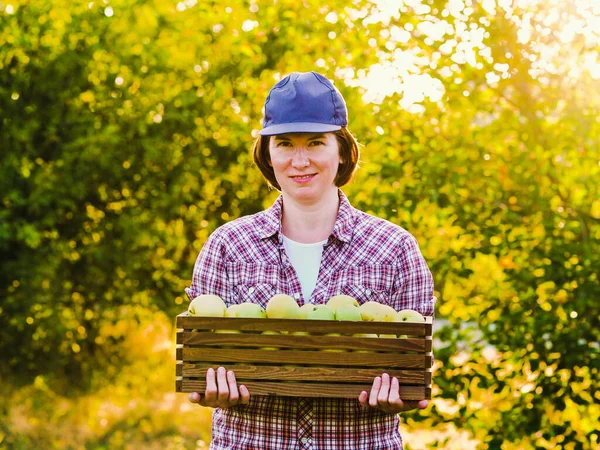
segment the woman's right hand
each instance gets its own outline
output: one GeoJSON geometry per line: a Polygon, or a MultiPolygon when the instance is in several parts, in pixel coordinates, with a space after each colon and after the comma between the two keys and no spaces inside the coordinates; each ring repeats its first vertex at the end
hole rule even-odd
{"type": "Polygon", "coordinates": [[[216,374],[213,368],[208,369],[206,377],[206,389],[204,395],[194,392],[190,393],[189,397],[189,401],[204,406],[223,409],[235,406],[239,404],[249,404],[250,396],[248,389],[244,385],[240,385],[238,390],[236,379],[233,371],[226,371],[224,367],[219,367],[216,374]]]}

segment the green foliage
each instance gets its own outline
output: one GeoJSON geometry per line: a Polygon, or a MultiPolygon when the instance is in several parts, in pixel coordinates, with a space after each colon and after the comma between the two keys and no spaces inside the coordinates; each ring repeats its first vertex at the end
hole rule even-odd
{"type": "MultiPolygon", "coordinates": [[[[436,278],[437,317],[448,322],[437,334],[435,396],[432,409],[406,416],[408,430],[437,430],[450,424],[486,448],[546,448],[587,449],[597,446],[599,347],[600,188],[600,139],[597,32],[583,27],[586,11],[540,3],[526,9],[490,10],[490,2],[475,2],[468,10],[440,1],[421,2],[431,7],[405,6],[393,16],[377,15],[377,8],[367,1],[344,1],[212,2],[113,1],[109,4],[42,0],[0,3],[0,351],[3,356],[0,376],[7,386],[23,387],[11,399],[37,411],[39,405],[22,401],[30,394],[67,402],[81,412],[81,399],[112,384],[125,387],[138,381],[130,367],[139,368],[130,337],[160,311],[172,318],[184,308],[183,288],[188,284],[194,261],[209,232],[230,219],[262,209],[274,199],[248,154],[253,130],[259,129],[265,93],[280,75],[294,71],[318,70],[337,80],[350,108],[351,129],[364,145],[360,172],[345,190],[356,206],[402,225],[416,236],[436,278]],[[411,75],[429,75],[444,94],[420,97],[407,82],[411,75]],[[410,68],[390,85],[383,75],[366,91],[364,82],[385,67],[410,68]],[[446,35],[428,35],[427,30],[443,21],[446,35]],[[570,45],[560,44],[559,31],[572,30],[570,45]],[[531,23],[531,39],[522,38],[526,23],[531,23]],[[582,68],[594,60],[596,72],[582,68]]],[[[123,431],[135,425],[126,419],[110,433],[94,429],[84,438],[96,448],[121,448],[136,437],[123,431]]],[[[19,448],[51,447],[24,427],[19,439],[0,425],[0,439],[19,448]]],[[[177,434],[145,409],[134,420],[148,420],[157,437],[177,434]]],[[[61,416],[76,424],[76,412],[38,419],[57,424],[61,416]]],[[[53,439],[55,448],[79,448],[85,441],[69,442],[53,439]]],[[[146,364],[155,369],[172,363],[164,356],[146,364]]],[[[142,399],[146,392],[129,392],[142,399]]]]}

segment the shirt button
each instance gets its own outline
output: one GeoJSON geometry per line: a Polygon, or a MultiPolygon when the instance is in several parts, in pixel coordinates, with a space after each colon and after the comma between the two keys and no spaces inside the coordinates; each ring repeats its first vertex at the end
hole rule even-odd
{"type": "Polygon", "coordinates": [[[299,299],[300,298],[300,294],[299,293],[295,293],[294,296],[295,299],[299,299]]]}
{"type": "Polygon", "coordinates": [[[301,440],[302,444],[306,445],[309,441],[309,439],[305,437],[301,438],[301,440]]]}
{"type": "Polygon", "coordinates": [[[249,295],[250,294],[254,293],[255,289],[254,287],[250,287],[248,290],[249,295]]]}
{"type": "Polygon", "coordinates": [[[366,293],[369,294],[371,294],[372,291],[370,289],[366,289],[366,293]]]}

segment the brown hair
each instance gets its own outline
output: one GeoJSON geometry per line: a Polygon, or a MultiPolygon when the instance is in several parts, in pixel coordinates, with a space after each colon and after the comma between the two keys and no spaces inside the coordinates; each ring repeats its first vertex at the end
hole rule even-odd
{"type": "MultiPolygon", "coordinates": [[[[343,162],[339,165],[338,172],[334,181],[335,185],[339,187],[343,186],[349,183],[358,165],[360,152],[358,142],[346,126],[334,132],[339,146],[340,157],[343,162]]],[[[259,135],[252,145],[252,150],[254,161],[263,175],[271,186],[278,190],[282,190],[276,179],[273,168],[270,164],[269,142],[271,136],[263,136],[259,135]]]]}

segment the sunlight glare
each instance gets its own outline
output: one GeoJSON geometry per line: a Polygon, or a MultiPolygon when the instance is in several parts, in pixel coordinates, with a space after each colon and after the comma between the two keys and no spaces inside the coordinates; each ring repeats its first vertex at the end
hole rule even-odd
{"type": "MultiPolygon", "coordinates": [[[[447,83],[467,65],[481,70],[485,62],[494,68],[485,75],[488,84],[493,85],[511,77],[511,59],[516,57],[507,52],[504,60],[495,60],[485,41],[489,36],[489,21],[470,18],[474,11],[470,0],[448,0],[443,11],[437,16],[430,15],[430,8],[421,0],[371,0],[374,7],[365,18],[365,10],[350,10],[349,15],[364,17],[362,24],[381,23],[388,26],[389,32],[382,35],[383,45],[372,37],[368,44],[378,50],[379,62],[369,67],[351,71],[338,69],[338,74],[350,86],[358,86],[364,90],[363,99],[369,103],[380,104],[387,96],[400,95],[399,105],[406,110],[417,111],[415,106],[425,101],[440,102],[446,91],[442,79],[447,83]],[[413,41],[413,34],[430,46],[437,45],[438,51],[431,56],[420,48],[418,43],[413,41]],[[410,10],[414,16],[423,16],[416,27],[411,22],[400,20],[402,14],[410,10]],[[443,54],[448,56],[454,64],[444,66],[437,62],[443,54]]],[[[530,50],[518,55],[531,61],[530,75],[546,85],[559,75],[572,84],[587,74],[594,80],[600,79],[600,56],[598,51],[589,51],[582,55],[578,54],[573,42],[583,39],[589,47],[600,44],[600,0],[573,0],[568,5],[559,0],[483,0],[481,7],[489,14],[501,14],[516,25],[518,42],[529,46],[530,50]]],[[[329,19],[334,19],[330,12],[329,19]]]]}

